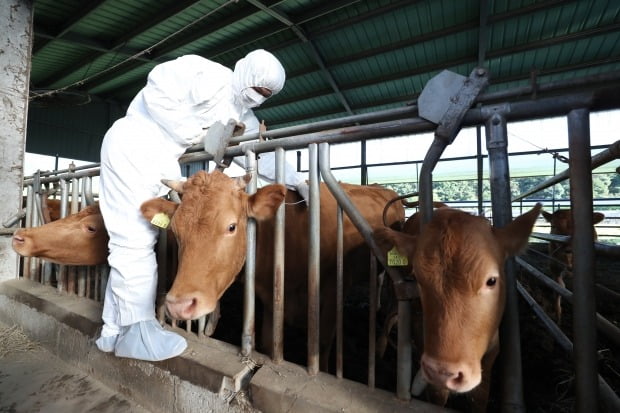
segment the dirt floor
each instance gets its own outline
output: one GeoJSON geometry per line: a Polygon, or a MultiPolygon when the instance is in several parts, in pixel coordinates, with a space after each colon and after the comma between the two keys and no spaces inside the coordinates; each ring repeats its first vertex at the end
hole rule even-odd
{"type": "Polygon", "coordinates": [[[134,413],[148,413],[149,411],[81,371],[74,368],[61,360],[40,345],[28,339],[18,327],[10,327],[0,323],[0,412],[7,413],[70,413],[74,412],[111,413],[129,412],[134,413]]]}

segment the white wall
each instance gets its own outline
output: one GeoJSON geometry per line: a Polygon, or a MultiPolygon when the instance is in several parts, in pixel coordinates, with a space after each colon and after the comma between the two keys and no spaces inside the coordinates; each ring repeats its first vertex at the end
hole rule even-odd
{"type": "MultiPolygon", "coordinates": [[[[28,90],[33,32],[32,20],[33,16],[32,0],[1,0],[0,5],[0,67],[0,97],[0,166],[0,222],[4,221],[18,210],[22,197],[23,164],[26,132],[28,100],[28,90]]],[[[0,281],[16,278],[17,272],[17,256],[11,248],[11,237],[7,235],[0,235],[0,281]]]]}

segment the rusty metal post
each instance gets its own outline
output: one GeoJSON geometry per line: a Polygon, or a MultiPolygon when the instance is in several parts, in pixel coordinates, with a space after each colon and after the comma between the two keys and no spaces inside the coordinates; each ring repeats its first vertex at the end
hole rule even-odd
{"type": "MultiPolygon", "coordinates": [[[[79,209],[79,180],[74,177],[71,181],[71,190],[70,211],[68,215],[77,213],[79,209]]],[[[68,274],[67,281],[67,292],[72,295],[77,293],[77,266],[68,266],[67,270],[68,274]]]]}
{"type": "MultiPolygon", "coordinates": [[[[24,223],[24,227],[32,227],[33,203],[33,189],[32,185],[27,185],[26,208],[26,213],[24,223]]],[[[22,270],[22,274],[23,278],[27,279],[31,279],[30,266],[31,257],[24,257],[23,260],[22,270]]]]}
{"type": "MultiPolygon", "coordinates": [[[[283,202],[279,207],[276,213],[275,219],[274,238],[274,258],[273,291],[273,316],[272,359],[276,364],[283,361],[284,308],[285,258],[285,203],[283,202]]],[[[283,148],[276,148],[275,153],[275,173],[276,183],[280,184],[284,184],[284,163],[285,153],[283,148]]]]}
{"type": "Polygon", "coordinates": [[[310,375],[316,375],[319,370],[319,352],[320,348],[319,344],[320,312],[320,193],[318,159],[318,149],[317,144],[313,143],[308,146],[309,164],[309,216],[308,283],[308,371],[310,375]]]}
{"type": "MultiPolygon", "coordinates": [[[[244,303],[244,307],[243,328],[241,340],[241,352],[243,356],[250,356],[254,346],[255,324],[255,276],[256,254],[256,222],[252,219],[248,219],[247,226],[247,252],[245,268],[244,303]]],[[[246,187],[247,194],[255,194],[257,187],[257,175],[256,171],[257,165],[256,156],[254,152],[248,150],[245,154],[246,160],[246,172],[250,174],[252,178],[246,187]]]]}
{"type": "Polygon", "coordinates": [[[576,109],[569,112],[567,117],[568,125],[571,211],[574,225],[572,238],[574,290],[573,322],[576,387],[576,412],[598,412],[597,381],[596,316],[594,279],[591,275],[595,273],[594,258],[594,232],[592,219],[593,215],[589,115],[589,109],[576,109]]]}
{"type": "Polygon", "coordinates": [[[369,317],[368,340],[368,386],[375,389],[376,351],[376,326],[377,304],[378,291],[377,284],[377,261],[374,255],[370,254],[369,294],[369,317]]]}
{"type": "Polygon", "coordinates": [[[336,307],[337,311],[336,318],[336,375],[339,379],[343,377],[343,346],[344,302],[343,279],[343,253],[344,249],[343,234],[343,209],[337,204],[337,234],[336,238],[337,242],[336,248],[337,252],[336,271],[336,281],[337,285],[336,292],[336,307]]]}

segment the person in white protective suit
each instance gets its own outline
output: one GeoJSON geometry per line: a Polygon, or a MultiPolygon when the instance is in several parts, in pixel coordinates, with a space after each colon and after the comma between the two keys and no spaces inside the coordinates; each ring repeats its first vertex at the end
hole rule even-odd
{"type": "MultiPolygon", "coordinates": [[[[209,126],[220,120],[225,125],[230,118],[246,125],[246,133],[258,131],[259,123],[251,110],[284,88],[285,70],[275,56],[264,50],[255,50],[237,62],[233,71],[217,63],[196,55],[188,55],[158,65],[149,73],[147,83],[132,101],[125,116],[115,122],[105,135],[101,150],[100,207],[109,236],[109,257],[110,273],[105,295],[102,318],[105,323],[96,344],[101,351],[114,352],[116,356],[155,361],[167,359],[181,354],[187,346],[185,339],[177,334],[162,328],[155,318],[155,302],[157,278],[157,266],[154,248],[159,230],[142,217],[139,208],[144,201],[167,193],[170,189],[161,184],[161,179],[181,179],[181,170],[177,159],[193,144],[202,142],[209,126]]],[[[307,185],[302,175],[295,172],[289,165],[285,174],[286,186],[297,189],[306,197],[307,185]]],[[[261,156],[258,165],[260,175],[273,181],[274,169],[272,156],[261,156]]]]}

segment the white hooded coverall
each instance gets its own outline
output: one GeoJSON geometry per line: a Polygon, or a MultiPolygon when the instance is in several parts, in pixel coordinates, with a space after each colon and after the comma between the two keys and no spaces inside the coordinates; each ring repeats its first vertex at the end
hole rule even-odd
{"type": "MultiPolygon", "coordinates": [[[[258,131],[258,122],[251,109],[266,100],[251,87],[265,87],[274,95],[282,89],[285,79],[284,69],[274,56],[263,50],[255,50],[237,62],[234,72],[222,65],[196,55],[189,55],[158,65],[149,73],[147,83],[130,104],[126,116],[116,121],[105,135],[101,150],[100,207],[109,236],[109,263],[111,268],[104,301],[102,339],[120,335],[124,327],[155,318],[155,302],[157,278],[157,265],[154,250],[158,232],[140,213],[140,205],[146,200],[166,194],[170,190],[161,183],[161,178],[178,179],[182,177],[178,159],[192,143],[201,142],[207,128],[218,120],[226,124],[230,118],[246,123],[246,132],[258,131]]],[[[290,171],[286,175],[287,185],[294,186],[303,181],[302,176],[290,171]]],[[[164,359],[178,354],[143,357],[139,349],[137,354],[121,354],[127,357],[150,359],[164,359]]],[[[261,171],[261,175],[273,175],[273,166],[264,161],[259,163],[269,167],[270,171],[261,171]]]]}

